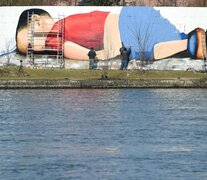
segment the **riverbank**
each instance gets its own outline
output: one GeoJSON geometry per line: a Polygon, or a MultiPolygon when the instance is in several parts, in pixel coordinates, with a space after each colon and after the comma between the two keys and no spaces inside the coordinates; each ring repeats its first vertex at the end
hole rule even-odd
{"type": "Polygon", "coordinates": [[[162,80],[158,79],[148,80],[94,80],[66,80],[68,79],[62,80],[30,80],[26,79],[28,80],[1,80],[0,83],[0,89],[40,89],[45,88],[43,89],[52,88],[207,88],[207,80],[191,79],[182,79],[162,80]]]}
{"type": "Polygon", "coordinates": [[[5,72],[1,74],[0,79],[0,89],[9,89],[40,88],[207,88],[207,73],[198,72],[172,71],[137,71],[139,70],[130,71],[108,70],[109,71],[97,70],[79,70],[57,69],[29,69],[25,68],[23,73],[18,73],[18,68],[7,68],[2,70],[5,72]]]}

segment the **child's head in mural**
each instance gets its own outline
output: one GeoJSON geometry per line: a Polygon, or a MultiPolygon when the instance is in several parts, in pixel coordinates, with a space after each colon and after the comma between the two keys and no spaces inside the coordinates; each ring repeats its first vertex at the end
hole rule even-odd
{"type": "Polygon", "coordinates": [[[123,7],[119,13],[112,13],[105,11],[94,11],[86,13],[79,13],[68,16],[56,22],[52,19],[49,13],[40,9],[32,9],[26,10],[21,14],[17,28],[16,39],[18,51],[22,53],[26,53],[28,44],[27,43],[27,34],[28,26],[32,25],[27,23],[28,12],[31,14],[34,20],[34,32],[42,32],[49,33],[43,38],[34,38],[34,51],[42,51],[46,48],[53,49],[57,48],[57,38],[50,34],[50,32],[57,31],[60,24],[64,21],[64,56],[69,59],[88,60],[87,53],[91,46],[96,50],[98,59],[108,59],[119,55],[119,50],[123,43],[125,47],[131,47],[131,55],[130,59],[139,59],[144,56],[150,59],[162,59],[184,51],[186,56],[190,56],[196,58],[200,58],[197,51],[201,50],[201,40],[199,40],[199,32],[206,34],[204,30],[197,29],[188,35],[180,32],[175,26],[166,19],[161,16],[160,12],[151,7],[123,7]],[[160,45],[161,41],[166,43],[160,45]],[[173,42],[168,43],[168,41],[175,41],[173,42]],[[194,54],[189,55],[189,52],[194,54]]]}
{"type": "MultiPolygon", "coordinates": [[[[30,9],[22,12],[19,19],[16,30],[16,37],[17,51],[24,54],[27,52],[27,48],[28,44],[27,42],[28,36],[28,31],[29,27],[27,26],[32,26],[32,24],[29,24],[28,21],[28,15],[30,14],[34,21],[34,25],[33,23],[35,33],[36,32],[49,32],[51,29],[54,23],[54,20],[53,20],[48,12],[44,10],[40,9],[30,9]]],[[[34,40],[34,50],[37,51],[41,51],[44,49],[45,45],[45,40],[41,38],[42,39],[37,39],[39,38],[35,39],[34,40]]]]}

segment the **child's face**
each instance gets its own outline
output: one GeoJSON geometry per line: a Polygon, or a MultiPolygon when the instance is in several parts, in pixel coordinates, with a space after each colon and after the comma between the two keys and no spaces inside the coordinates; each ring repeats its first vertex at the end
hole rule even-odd
{"type": "MultiPolygon", "coordinates": [[[[25,28],[23,29],[18,33],[17,38],[17,44],[19,51],[26,54],[28,45],[28,30],[29,29],[25,28]]],[[[34,51],[44,51],[45,45],[45,43],[46,37],[38,38],[39,37],[34,37],[34,41],[33,46],[34,51]]]]}
{"type": "MultiPolygon", "coordinates": [[[[33,27],[26,27],[19,31],[17,35],[17,46],[20,52],[25,53],[26,55],[28,44],[29,39],[28,34],[28,30],[29,30],[33,29],[34,31],[33,38],[34,42],[30,44],[33,44],[33,47],[34,51],[38,51],[39,52],[44,51],[45,47],[45,42],[47,37],[47,33],[50,32],[51,29],[54,23],[54,20],[51,18],[47,16],[42,16],[34,15],[34,22],[32,25],[33,27]]],[[[31,26],[31,24],[29,25],[31,26]]]]}

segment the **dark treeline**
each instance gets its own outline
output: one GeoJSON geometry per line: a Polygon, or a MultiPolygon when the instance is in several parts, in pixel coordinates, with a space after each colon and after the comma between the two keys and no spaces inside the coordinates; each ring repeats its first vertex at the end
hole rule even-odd
{"type": "Polygon", "coordinates": [[[0,2],[0,6],[59,6],[87,6],[131,6],[176,6],[181,7],[179,6],[188,7],[206,7],[207,5],[207,0],[1,0],[0,2]]]}

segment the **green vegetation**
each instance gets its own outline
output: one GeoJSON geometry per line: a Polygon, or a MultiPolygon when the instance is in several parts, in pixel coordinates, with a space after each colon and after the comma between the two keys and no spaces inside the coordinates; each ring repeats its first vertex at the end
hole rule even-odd
{"type": "Polygon", "coordinates": [[[206,7],[207,5],[207,0],[158,0],[109,0],[1,0],[0,2],[0,6],[81,6],[119,6],[119,5],[123,6],[127,5],[136,6],[169,6],[188,7],[206,7]]]}
{"type": "Polygon", "coordinates": [[[207,73],[197,72],[174,71],[149,71],[141,72],[138,70],[129,70],[125,71],[115,70],[108,70],[108,72],[107,73],[102,70],[83,70],[61,69],[35,69],[25,68],[24,66],[23,72],[25,73],[19,73],[18,68],[19,67],[1,67],[0,70],[0,79],[29,79],[33,80],[38,79],[71,79],[75,80],[88,79],[101,79],[102,75],[106,73],[107,77],[112,80],[129,79],[133,79],[137,80],[144,79],[180,79],[184,78],[189,79],[207,79],[207,73]]]}

